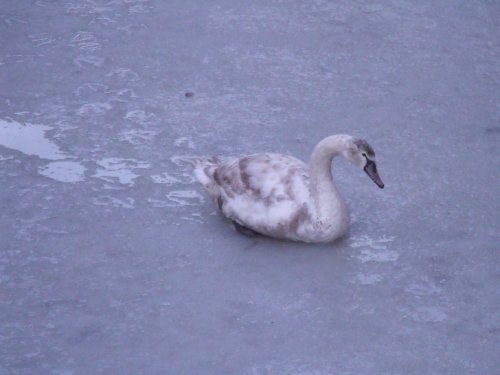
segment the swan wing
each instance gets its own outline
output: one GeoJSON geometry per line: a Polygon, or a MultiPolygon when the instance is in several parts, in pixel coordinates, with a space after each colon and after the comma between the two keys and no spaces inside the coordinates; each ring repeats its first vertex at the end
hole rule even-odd
{"type": "Polygon", "coordinates": [[[309,186],[309,181],[306,164],[294,157],[276,154],[258,154],[245,157],[220,166],[213,173],[214,182],[219,186],[220,196],[218,200],[219,206],[224,215],[251,229],[261,233],[277,237],[289,237],[294,235],[288,232],[296,231],[301,223],[306,217],[308,212],[309,186]]]}

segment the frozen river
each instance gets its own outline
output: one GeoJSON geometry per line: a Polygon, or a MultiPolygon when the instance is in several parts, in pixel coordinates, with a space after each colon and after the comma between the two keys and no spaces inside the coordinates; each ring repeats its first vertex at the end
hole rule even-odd
{"type": "Polygon", "coordinates": [[[236,374],[248,375],[497,374],[500,364],[499,272],[500,182],[500,3],[493,1],[444,1],[259,0],[253,1],[129,0],[2,1],[0,19],[0,375],[21,374],[81,375],[92,374],[236,374]],[[334,164],[334,177],[353,214],[350,232],[343,240],[326,246],[242,237],[216,213],[215,207],[195,181],[186,160],[197,155],[239,155],[261,151],[290,153],[305,160],[318,140],[334,133],[347,133],[366,138],[375,149],[385,189],[380,191],[364,174],[341,159],[334,164]]]}

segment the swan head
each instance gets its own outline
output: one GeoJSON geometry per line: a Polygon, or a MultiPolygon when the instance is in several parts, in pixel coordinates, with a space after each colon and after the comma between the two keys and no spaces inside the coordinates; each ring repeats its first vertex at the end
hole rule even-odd
{"type": "Polygon", "coordinates": [[[377,168],[375,157],[375,153],[373,149],[366,140],[357,138],[352,138],[352,141],[347,149],[344,154],[344,157],[360,168],[363,169],[376,185],[380,188],[384,188],[384,184],[378,173],[377,168]]]}

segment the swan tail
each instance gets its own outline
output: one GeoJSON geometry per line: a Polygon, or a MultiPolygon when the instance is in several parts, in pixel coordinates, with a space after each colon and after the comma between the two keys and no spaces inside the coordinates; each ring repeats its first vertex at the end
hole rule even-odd
{"type": "Polygon", "coordinates": [[[201,158],[193,160],[192,163],[195,177],[204,187],[207,191],[210,196],[217,202],[220,196],[220,192],[219,187],[215,180],[214,176],[215,170],[219,167],[220,163],[219,159],[213,156],[209,158],[201,158]]]}

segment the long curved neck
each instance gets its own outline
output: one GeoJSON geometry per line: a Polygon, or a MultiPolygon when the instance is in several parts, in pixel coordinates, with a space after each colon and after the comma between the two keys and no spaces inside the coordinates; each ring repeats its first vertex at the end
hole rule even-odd
{"type": "Polygon", "coordinates": [[[320,220],[332,220],[332,215],[341,221],[345,219],[348,214],[347,209],[332,179],[332,162],[334,157],[342,154],[343,151],[347,149],[349,141],[353,137],[346,135],[335,135],[323,139],[314,149],[311,155],[309,163],[309,169],[311,192],[317,213],[320,220]]]}

